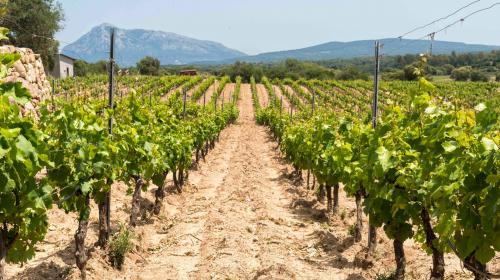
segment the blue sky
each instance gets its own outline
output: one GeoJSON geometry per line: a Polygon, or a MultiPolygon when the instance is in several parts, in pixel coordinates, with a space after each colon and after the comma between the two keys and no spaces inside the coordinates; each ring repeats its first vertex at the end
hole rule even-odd
{"type": "MultiPolygon", "coordinates": [[[[195,38],[217,41],[227,46],[251,54],[263,52],[301,48],[330,41],[344,41],[396,37],[414,28],[446,15],[474,0],[303,0],[140,0],[59,0],[63,7],[66,17],[64,29],[55,36],[64,43],[73,42],[93,27],[104,22],[110,23],[122,28],[139,28],[168,31],[195,38]]],[[[436,35],[436,40],[441,40],[500,45],[500,5],[492,9],[476,15],[442,33],[436,35]]],[[[425,30],[411,34],[408,38],[418,38],[476,10],[492,5],[499,0],[482,0],[450,19],[441,22],[425,30]]]]}

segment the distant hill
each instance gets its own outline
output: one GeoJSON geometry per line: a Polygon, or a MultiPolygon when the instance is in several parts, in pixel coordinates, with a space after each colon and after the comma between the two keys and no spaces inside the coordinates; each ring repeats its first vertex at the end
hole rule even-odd
{"type": "MultiPolygon", "coordinates": [[[[281,61],[289,58],[293,58],[301,60],[310,60],[315,61],[320,60],[343,59],[348,59],[360,57],[374,56],[374,40],[360,40],[362,41],[342,42],[331,42],[305,48],[294,50],[272,52],[226,60],[217,62],[220,64],[230,64],[236,61],[257,62],[272,62],[281,61]]],[[[429,51],[430,45],[430,41],[426,40],[387,39],[380,40],[383,45],[382,53],[386,53],[391,56],[395,55],[414,54],[425,53],[429,51]]],[[[482,52],[494,50],[499,50],[500,46],[494,46],[441,41],[433,41],[433,54],[449,54],[453,52],[459,53],[482,52]]]]}
{"type": "MultiPolygon", "coordinates": [[[[322,60],[345,59],[373,56],[374,50],[374,40],[366,40],[347,42],[330,42],[310,47],[300,49],[265,53],[249,56],[239,51],[228,48],[218,42],[198,40],[173,33],[140,29],[129,30],[116,28],[116,59],[120,66],[133,66],[141,59],[146,56],[152,56],[158,58],[162,65],[209,64],[230,64],[236,61],[257,62],[276,62],[291,58],[314,61],[322,60]]],[[[63,48],[62,53],[72,57],[90,62],[94,62],[108,58],[111,25],[103,24],[96,27],[73,43],[63,48]]],[[[428,52],[431,42],[427,40],[387,39],[382,39],[381,42],[384,46],[381,52],[390,55],[416,54],[428,52]]],[[[482,52],[494,50],[500,50],[500,46],[494,46],[441,41],[433,41],[433,54],[449,54],[454,51],[458,53],[482,52]]]]}
{"type": "MultiPolygon", "coordinates": [[[[140,29],[129,30],[116,28],[116,59],[119,65],[124,66],[131,66],[135,65],[137,61],[148,55],[158,58],[162,65],[167,64],[186,64],[197,62],[219,61],[247,55],[244,53],[228,48],[221,44],[216,42],[193,39],[173,33],[140,29]]],[[[108,24],[103,24],[96,27],[73,43],[64,47],[62,53],[75,58],[84,60],[88,62],[94,62],[109,58],[110,30],[112,26],[108,24]]]]}

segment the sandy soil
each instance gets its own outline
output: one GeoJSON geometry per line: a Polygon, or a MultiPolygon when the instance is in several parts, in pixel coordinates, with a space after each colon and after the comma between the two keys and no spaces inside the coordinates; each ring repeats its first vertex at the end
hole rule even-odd
{"type": "MultiPolygon", "coordinates": [[[[227,103],[232,101],[232,94],[234,93],[236,84],[234,83],[227,83],[225,86],[223,91],[219,97],[218,100],[219,104],[221,102],[224,97],[224,103],[227,103]]],[[[241,89],[240,90],[241,92],[241,89]]]]}
{"type": "MultiPolygon", "coordinates": [[[[122,272],[111,268],[105,252],[93,246],[97,238],[97,213],[95,205],[92,212],[90,228],[86,243],[91,254],[87,267],[88,279],[336,279],[340,280],[373,279],[379,273],[385,273],[395,270],[391,243],[379,229],[380,238],[373,268],[363,269],[357,260],[364,253],[366,240],[366,217],[362,243],[355,244],[349,230],[355,219],[355,203],[341,190],[340,213],[334,216],[325,212],[323,203],[318,202],[313,192],[305,190],[303,182],[293,181],[290,176],[292,168],[284,162],[266,128],[255,125],[251,94],[249,85],[241,85],[240,119],[221,133],[220,140],[204,161],[191,170],[188,183],[183,194],[167,193],[161,215],[155,216],[150,215],[155,187],[151,187],[143,196],[143,214],[135,233],[135,247],[132,253],[128,254],[122,272]]],[[[79,279],[79,273],[74,261],[73,235],[77,225],[75,216],[53,208],[50,212],[50,229],[45,241],[37,247],[37,256],[24,266],[8,265],[7,272],[9,279],[79,279]]],[[[408,279],[427,279],[432,260],[410,240],[405,243],[408,279]]],[[[126,195],[126,186],[120,183],[113,186],[112,199],[112,228],[117,229],[119,224],[128,222],[131,197],[126,195]]],[[[446,255],[447,279],[472,279],[470,274],[462,270],[456,256],[446,255]]],[[[265,90],[261,94],[266,97],[265,90]]]]}
{"type": "Polygon", "coordinates": [[[294,91],[292,87],[287,85],[284,85],[285,89],[291,94],[297,96],[301,103],[305,105],[305,104],[309,104],[309,102],[305,99],[304,98],[304,97],[294,91]]]}
{"type": "MultiPolygon", "coordinates": [[[[205,101],[207,105],[210,101],[212,96],[216,90],[219,86],[219,82],[217,79],[207,90],[205,94],[205,101]]],[[[203,94],[197,102],[199,105],[203,105],[204,101],[204,99],[203,94]]]]}
{"type": "Polygon", "coordinates": [[[263,84],[256,84],[257,93],[261,107],[267,107],[269,103],[269,96],[265,87],[263,84]]]}
{"type": "Polygon", "coordinates": [[[288,99],[281,91],[280,87],[273,85],[273,88],[278,99],[283,101],[282,102],[283,111],[288,112],[290,108],[291,105],[288,99]]]}
{"type": "Polygon", "coordinates": [[[187,92],[187,99],[190,100],[191,100],[191,98],[194,93],[201,85],[205,80],[205,79],[199,82],[199,83],[189,90],[187,92]]]}

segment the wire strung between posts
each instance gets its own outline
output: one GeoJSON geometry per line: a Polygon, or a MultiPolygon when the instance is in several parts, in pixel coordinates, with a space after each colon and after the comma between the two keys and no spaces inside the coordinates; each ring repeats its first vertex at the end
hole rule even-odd
{"type": "Polygon", "coordinates": [[[495,7],[496,6],[500,5],[500,2],[497,2],[485,8],[480,9],[468,14],[465,16],[455,21],[436,31],[434,31],[416,39],[413,39],[399,47],[383,53],[383,55],[386,55],[391,52],[393,53],[398,51],[418,41],[425,40],[423,39],[429,38],[433,39],[435,35],[444,31],[460,23],[462,23],[467,19],[481,12],[489,10],[495,7]]]}
{"type": "Polygon", "coordinates": [[[463,261],[460,257],[455,245],[448,239],[447,241],[448,245],[452,250],[454,253],[460,260],[464,266],[478,274],[480,274],[483,276],[488,277],[486,278],[500,279],[500,275],[497,275],[489,273],[485,272],[487,273],[478,270],[474,267],[463,261]]]}
{"type": "Polygon", "coordinates": [[[415,28],[397,37],[399,39],[401,39],[406,36],[417,31],[424,29],[434,24],[447,19],[455,15],[461,11],[481,1],[482,0],[477,0],[472,2],[460,8],[452,13],[448,15],[435,20],[429,23],[415,28]]]}

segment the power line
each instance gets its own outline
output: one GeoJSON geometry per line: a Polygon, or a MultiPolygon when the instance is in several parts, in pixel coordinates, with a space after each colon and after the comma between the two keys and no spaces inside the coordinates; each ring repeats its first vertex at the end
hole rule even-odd
{"type": "MultiPolygon", "coordinates": [[[[496,6],[500,5],[500,2],[496,2],[489,6],[475,11],[470,13],[463,17],[455,21],[436,31],[431,32],[419,38],[411,40],[407,43],[399,47],[392,50],[390,51],[393,52],[393,53],[409,45],[427,38],[430,38],[432,42],[433,41],[436,34],[440,33],[460,23],[466,22],[465,21],[465,20],[481,12],[492,9],[496,6]]],[[[385,51],[383,55],[387,55],[389,53],[385,51]]]]}
{"type": "Polygon", "coordinates": [[[482,0],[477,0],[472,2],[460,8],[452,13],[448,15],[435,20],[429,23],[415,28],[397,37],[397,38],[401,39],[406,36],[417,31],[424,29],[430,26],[443,20],[445,20],[455,15],[461,11],[481,1],[482,0]]]}
{"type": "Polygon", "coordinates": [[[26,29],[18,24],[18,23],[10,19],[6,16],[2,16],[1,19],[1,20],[5,20],[10,23],[15,25],[18,28],[28,34],[34,37],[42,38],[54,41],[60,42],[66,44],[72,44],[70,43],[55,39],[55,38],[49,36],[37,34],[31,32],[26,29]]]}

